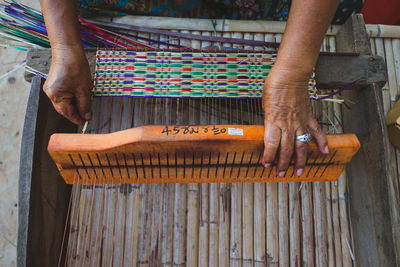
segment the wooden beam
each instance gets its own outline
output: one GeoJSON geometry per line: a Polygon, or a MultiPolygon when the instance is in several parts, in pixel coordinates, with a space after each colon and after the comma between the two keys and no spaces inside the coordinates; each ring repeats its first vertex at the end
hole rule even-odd
{"type": "MultiPolygon", "coordinates": [[[[343,112],[343,123],[345,132],[351,132],[357,134],[362,147],[347,168],[349,195],[350,216],[352,224],[354,246],[353,250],[356,257],[357,265],[362,266],[399,266],[400,236],[399,206],[398,191],[396,191],[387,132],[383,114],[382,101],[382,83],[375,83],[360,90],[347,90],[342,95],[357,102],[351,109],[343,112]]],[[[338,52],[354,52],[370,55],[369,42],[364,23],[361,15],[353,15],[343,26],[338,35],[336,47],[338,52]]]]}
{"type": "Polygon", "coordinates": [[[55,132],[77,132],[77,127],[58,114],[53,108],[49,100],[41,89],[43,79],[36,77],[33,81],[27,109],[21,147],[19,190],[19,206],[18,253],[17,260],[18,266],[57,266],[61,249],[62,240],[65,224],[71,187],[65,184],[59,176],[56,166],[51,160],[46,148],[51,134],[55,132]]]}
{"type": "MultiPolygon", "coordinates": [[[[386,70],[384,62],[381,57],[375,56],[358,55],[357,53],[321,53],[316,66],[316,71],[317,87],[325,89],[336,89],[344,87],[352,82],[356,83],[350,88],[362,88],[372,83],[381,83],[386,81],[386,70]]],[[[51,63],[51,51],[48,49],[37,49],[28,51],[27,60],[27,66],[46,74],[48,73],[51,63]]],[[[95,50],[91,49],[92,50],[86,50],[86,55],[88,59],[92,75],[93,75],[95,68],[95,50]]],[[[29,82],[34,75],[29,73],[24,76],[29,82]]]]}

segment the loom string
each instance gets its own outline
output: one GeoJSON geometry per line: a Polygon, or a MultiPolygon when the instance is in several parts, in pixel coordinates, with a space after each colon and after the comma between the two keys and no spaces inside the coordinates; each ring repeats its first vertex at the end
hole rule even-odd
{"type": "MultiPolygon", "coordinates": [[[[74,218],[76,221],[79,213],[79,206],[77,202],[78,200],[78,191],[80,197],[80,185],[78,184],[76,184],[72,187],[75,188],[75,193],[74,195],[71,191],[71,197],[73,196],[74,198],[73,203],[75,203],[75,210],[74,208],[71,214],[71,218],[68,237],[70,238],[72,233],[73,227],[73,222],[74,218]]],[[[70,246],[68,241],[67,255],[64,263],[64,267],[68,266],[67,265],[68,257],[69,252],[68,254],[69,251],[73,260],[75,257],[74,252],[73,239],[70,246]]],[[[74,178],[74,182],[77,183],[78,179],[78,176],[75,172],[74,178]]],[[[76,228],[74,232],[78,232],[76,228]]]]}
{"type": "Polygon", "coordinates": [[[125,24],[118,23],[106,22],[90,19],[88,21],[96,25],[116,29],[117,31],[124,30],[130,30],[142,32],[152,33],[183,38],[189,39],[193,39],[202,41],[217,42],[223,42],[240,44],[249,45],[266,46],[275,48],[279,47],[279,43],[274,43],[261,41],[249,40],[235,38],[231,38],[208,36],[194,34],[178,32],[167,30],[152,28],[142,27],[125,24]]]}
{"type": "Polygon", "coordinates": [[[314,100],[321,100],[330,98],[350,88],[357,82],[360,81],[358,80],[360,79],[356,80],[347,85],[341,89],[333,93],[323,97],[313,98],[310,99],[314,100]]]}
{"type": "Polygon", "coordinates": [[[116,43],[118,45],[120,45],[125,48],[132,48],[132,47],[125,44],[119,42],[115,42],[116,40],[116,39],[111,37],[111,36],[104,32],[98,27],[97,27],[94,25],[79,17],[78,19],[89,27],[94,29],[95,30],[106,40],[116,43]]]}

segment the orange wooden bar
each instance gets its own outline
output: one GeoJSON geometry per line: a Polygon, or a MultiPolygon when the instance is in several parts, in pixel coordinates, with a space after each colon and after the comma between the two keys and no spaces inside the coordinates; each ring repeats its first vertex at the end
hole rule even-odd
{"type": "Polygon", "coordinates": [[[337,179],[360,147],[357,137],[353,134],[327,135],[330,154],[321,154],[313,141],[308,144],[308,159],[303,175],[299,178],[294,173],[292,161],[284,177],[278,177],[275,164],[269,168],[264,168],[261,164],[262,155],[264,144],[264,126],[226,125],[203,125],[201,126],[144,126],[107,134],[53,134],[49,140],[48,150],[67,184],[115,184],[138,183],[198,183],[243,182],[272,182],[331,181],[337,179]]]}

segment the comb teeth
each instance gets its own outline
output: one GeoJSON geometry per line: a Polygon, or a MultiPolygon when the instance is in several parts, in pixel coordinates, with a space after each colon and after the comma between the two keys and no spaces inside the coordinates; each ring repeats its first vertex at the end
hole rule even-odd
{"type": "Polygon", "coordinates": [[[138,183],[189,183],[234,182],[329,181],[337,179],[359,147],[358,139],[353,135],[333,135],[327,137],[330,148],[330,154],[323,155],[319,153],[314,142],[309,143],[308,159],[302,177],[297,177],[294,173],[294,162],[292,161],[284,177],[278,177],[275,163],[269,168],[265,168],[261,165],[264,126],[222,125],[203,126],[144,126],[114,133],[101,135],[63,134],[56,134],[51,137],[48,148],[51,156],[58,166],[65,181],[70,184],[115,184],[138,183]]]}

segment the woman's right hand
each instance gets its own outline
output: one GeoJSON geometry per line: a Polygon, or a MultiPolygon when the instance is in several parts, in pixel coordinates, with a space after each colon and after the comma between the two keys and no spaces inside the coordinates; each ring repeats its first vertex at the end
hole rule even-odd
{"type": "Polygon", "coordinates": [[[56,111],[75,124],[82,125],[92,117],[91,104],[92,103],[90,93],[93,86],[89,65],[82,48],[81,47],[57,47],[52,49],[52,61],[49,73],[43,87],[44,91],[51,101],[56,111]]]}

